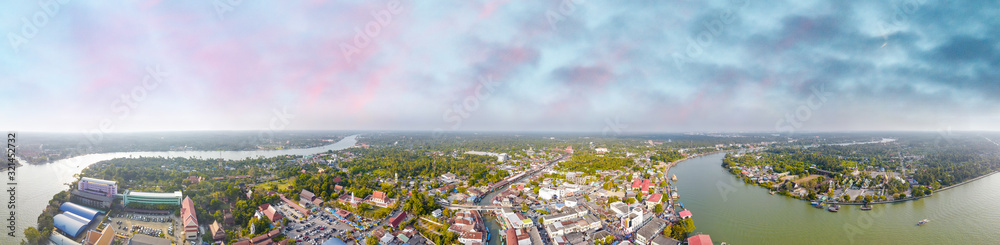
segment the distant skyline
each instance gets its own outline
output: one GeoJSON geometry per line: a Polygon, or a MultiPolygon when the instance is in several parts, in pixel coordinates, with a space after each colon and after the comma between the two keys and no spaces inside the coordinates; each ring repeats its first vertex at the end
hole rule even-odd
{"type": "Polygon", "coordinates": [[[95,2],[53,0],[5,2],[0,9],[0,29],[6,38],[0,45],[0,130],[68,132],[104,131],[279,130],[563,131],[621,134],[652,132],[949,131],[1000,130],[1000,2],[909,1],[861,2],[817,1],[637,1],[619,2],[573,1],[322,1],[283,2],[173,1],[95,2]]]}

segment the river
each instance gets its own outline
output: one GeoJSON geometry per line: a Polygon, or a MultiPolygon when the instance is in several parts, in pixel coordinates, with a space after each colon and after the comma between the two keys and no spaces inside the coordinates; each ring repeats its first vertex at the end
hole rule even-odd
{"type": "MultiPolygon", "coordinates": [[[[358,135],[351,135],[333,144],[318,147],[297,149],[253,151],[178,151],[156,152],[129,152],[90,154],[56,161],[48,164],[34,165],[28,163],[16,169],[17,179],[16,206],[16,237],[3,235],[0,244],[17,244],[24,238],[23,232],[27,227],[37,225],[37,218],[54,195],[61,191],[70,189],[68,184],[78,179],[75,175],[80,173],[83,169],[97,162],[118,158],[159,157],[168,157],[238,160],[247,158],[270,157],[285,155],[307,155],[325,152],[331,150],[335,151],[345,149],[356,144],[358,135]]],[[[5,225],[9,225],[9,220],[5,225]]]]}
{"type": "Polygon", "coordinates": [[[971,244],[997,244],[1000,240],[1000,174],[996,174],[914,201],[891,204],[875,205],[873,211],[861,211],[858,206],[844,205],[839,213],[833,213],[810,206],[808,202],[777,195],[769,195],[766,190],[757,186],[745,184],[720,166],[725,153],[718,153],[695,158],[679,163],[670,170],[670,175],[676,174],[678,181],[674,184],[680,196],[679,202],[692,211],[696,229],[694,233],[708,234],[716,244],[723,242],[731,244],[942,244],[950,243],[971,244]],[[929,219],[930,223],[919,227],[914,224],[923,219],[929,219]]]}

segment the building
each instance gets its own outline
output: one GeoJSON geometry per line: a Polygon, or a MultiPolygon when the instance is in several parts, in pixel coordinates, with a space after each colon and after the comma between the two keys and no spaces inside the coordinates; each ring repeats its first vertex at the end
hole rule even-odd
{"type": "Polygon", "coordinates": [[[389,220],[389,225],[394,228],[396,228],[398,229],[400,224],[405,220],[408,215],[406,211],[401,212],[401,213],[389,220]]]}
{"type": "Polygon", "coordinates": [[[460,235],[458,240],[462,243],[468,245],[481,244],[485,244],[485,235],[481,232],[473,231],[469,231],[471,232],[465,232],[460,235]]]}
{"type": "Polygon", "coordinates": [[[110,208],[118,191],[117,183],[113,181],[83,177],[77,184],[77,189],[71,191],[73,201],[90,206],[104,208],[110,208]]]}
{"type": "Polygon", "coordinates": [[[643,212],[641,208],[636,207],[631,209],[631,211],[627,214],[622,216],[621,219],[622,230],[626,233],[632,233],[639,229],[639,227],[642,223],[643,217],[643,212]]]}
{"type": "Polygon", "coordinates": [[[132,203],[147,204],[154,205],[158,204],[177,205],[181,205],[181,201],[183,197],[182,191],[176,191],[172,193],[162,193],[142,192],[126,190],[123,195],[123,200],[125,205],[127,206],[132,203]]]}
{"type": "Polygon", "coordinates": [[[558,191],[547,187],[543,187],[539,189],[539,195],[538,193],[539,198],[546,200],[551,200],[557,198],[559,193],[558,191]]]}
{"type": "Polygon", "coordinates": [[[116,234],[115,230],[113,225],[108,225],[103,231],[99,232],[93,231],[89,232],[83,244],[86,245],[111,245],[116,234]]]}
{"type": "Polygon", "coordinates": [[[616,215],[617,216],[622,216],[626,214],[630,211],[627,205],[622,202],[618,201],[610,204],[610,208],[616,215]]]}
{"type": "Polygon", "coordinates": [[[117,182],[107,180],[82,177],[78,184],[78,190],[88,193],[108,197],[114,197],[118,192],[117,182]]]}
{"type": "Polygon", "coordinates": [[[560,213],[556,214],[546,215],[542,217],[543,220],[543,224],[547,224],[564,221],[576,218],[580,218],[589,213],[587,209],[580,207],[572,209],[569,209],[565,212],[560,213]]]}
{"type": "Polygon", "coordinates": [[[196,240],[200,237],[199,233],[198,222],[196,214],[196,210],[194,208],[194,204],[190,197],[185,197],[182,203],[181,208],[181,216],[180,214],[181,225],[183,231],[184,237],[188,240],[196,240]]]}
{"type": "Polygon", "coordinates": [[[650,210],[654,209],[655,205],[658,204],[662,203],[662,194],[657,193],[653,193],[655,194],[651,194],[646,200],[645,203],[648,209],[650,210]]]}
{"type": "Polygon", "coordinates": [[[681,243],[680,241],[667,237],[661,235],[656,237],[655,237],[650,244],[653,245],[680,245],[681,243]]]}
{"type": "Polygon", "coordinates": [[[653,187],[657,186],[648,179],[634,179],[632,184],[631,186],[633,190],[640,191],[644,193],[650,193],[650,188],[655,188],[653,187]]]}
{"type": "Polygon", "coordinates": [[[511,228],[506,230],[506,245],[528,245],[532,244],[530,234],[526,228],[516,229],[518,228],[511,228]]]}
{"type": "Polygon", "coordinates": [[[709,235],[701,234],[693,236],[687,239],[689,245],[713,245],[713,243],[709,235]]]}
{"type": "Polygon", "coordinates": [[[304,206],[312,205],[314,200],[316,199],[316,198],[315,194],[307,190],[303,189],[300,193],[299,197],[300,197],[299,203],[303,205],[304,206]]]}
{"type": "Polygon", "coordinates": [[[210,225],[210,231],[212,235],[214,241],[220,241],[224,239],[225,239],[226,235],[225,231],[222,226],[217,220],[210,225]]]}
{"type": "Polygon", "coordinates": [[[455,181],[457,180],[457,176],[453,173],[447,173],[440,176],[440,180],[446,183],[450,183],[455,181]]]}
{"type": "Polygon", "coordinates": [[[692,217],[692,213],[688,210],[687,211],[686,209],[679,212],[678,213],[678,217],[680,217],[682,219],[690,218],[692,217]]]}
{"type": "Polygon", "coordinates": [[[593,215],[588,214],[587,216],[579,217],[573,219],[556,222],[550,222],[547,220],[543,221],[546,223],[545,228],[546,231],[551,238],[562,236],[576,232],[587,232],[601,228],[601,221],[593,215]]]}
{"type": "Polygon", "coordinates": [[[639,244],[647,244],[653,240],[657,236],[661,234],[663,230],[666,226],[666,221],[658,218],[655,218],[649,222],[645,225],[640,228],[636,234],[635,238],[636,238],[635,242],[639,244]]]}
{"type": "Polygon", "coordinates": [[[283,195],[279,195],[280,199],[284,202],[290,207],[297,211],[304,216],[307,216],[311,214],[311,212],[303,207],[297,203],[288,199],[283,195]]]}
{"type": "Polygon", "coordinates": [[[72,239],[76,239],[91,223],[99,213],[98,211],[70,202],[65,202],[60,206],[60,210],[64,212],[53,216],[53,226],[67,235],[72,239]]]}
{"type": "Polygon", "coordinates": [[[258,207],[259,211],[273,223],[276,223],[283,219],[285,217],[277,211],[274,207],[269,204],[265,203],[258,207]]]}
{"type": "Polygon", "coordinates": [[[144,234],[139,233],[131,237],[128,241],[128,245],[171,245],[171,241],[167,239],[149,236],[144,234]]]}
{"type": "Polygon", "coordinates": [[[391,205],[392,201],[388,198],[386,193],[379,191],[374,191],[371,198],[370,199],[371,203],[375,206],[386,208],[390,205],[391,205]]]}

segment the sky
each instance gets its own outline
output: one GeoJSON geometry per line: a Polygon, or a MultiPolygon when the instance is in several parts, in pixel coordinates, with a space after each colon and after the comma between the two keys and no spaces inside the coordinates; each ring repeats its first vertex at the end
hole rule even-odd
{"type": "Polygon", "coordinates": [[[578,131],[611,133],[716,131],[757,132],[923,130],[1000,130],[1000,1],[770,1],[738,0],[716,1],[506,1],[226,1],[91,1],[45,0],[4,2],[0,8],[0,90],[0,129],[25,131],[94,132],[217,130],[297,130],[578,131]]]}

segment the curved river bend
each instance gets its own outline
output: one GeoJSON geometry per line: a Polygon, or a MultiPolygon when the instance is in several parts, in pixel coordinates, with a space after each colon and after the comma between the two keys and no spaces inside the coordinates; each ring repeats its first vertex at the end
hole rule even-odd
{"type": "Polygon", "coordinates": [[[833,213],[810,206],[808,202],[777,195],[769,195],[766,190],[757,186],[745,184],[720,166],[725,153],[719,153],[695,158],[679,163],[670,169],[670,175],[676,174],[678,181],[674,184],[678,189],[681,203],[693,213],[697,233],[709,234],[716,243],[725,242],[733,244],[945,244],[957,242],[963,244],[1000,244],[1000,174],[996,174],[914,201],[891,204],[875,205],[873,211],[861,211],[858,206],[844,205],[839,213],[833,213]],[[914,224],[923,219],[929,219],[930,223],[919,227],[914,224]]]}
{"type": "MultiPolygon", "coordinates": [[[[68,184],[77,179],[74,175],[79,174],[83,169],[97,162],[118,158],[161,157],[172,158],[177,157],[190,158],[238,160],[248,158],[267,157],[274,157],[284,155],[307,155],[325,152],[331,150],[335,151],[345,149],[356,144],[356,134],[345,138],[333,144],[319,147],[298,149],[259,151],[180,151],[158,152],[129,152],[90,154],[56,161],[52,163],[40,165],[26,164],[16,170],[17,177],[16,208],[16,237],[11,237],[5,234],[0,239],[0,244],[17,244],[24,238],[23,231],[30,226],[37,226],[37,218],[47,204],[56,193],[69,189],[68,184]]],[[[5,232],[10,230],[5,227],[5,232]]],[[[9,221],[4,224],[9,225],[9,221]]]]}

